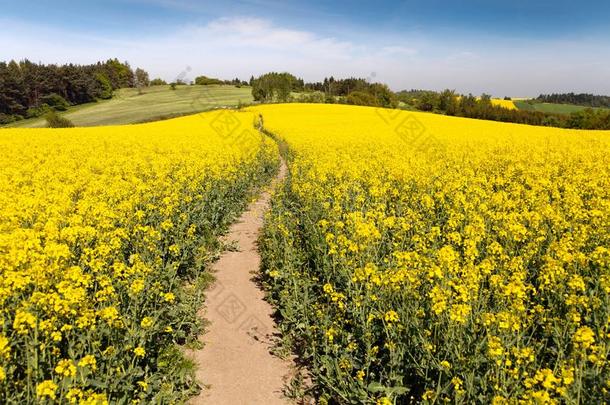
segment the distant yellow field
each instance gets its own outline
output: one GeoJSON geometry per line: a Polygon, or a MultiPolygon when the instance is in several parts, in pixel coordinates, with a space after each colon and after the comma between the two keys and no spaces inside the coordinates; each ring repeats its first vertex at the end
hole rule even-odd
{"type": "MultiPolygon", "coordinates": [[[[492,98],[491,101],[492,105],[500,106],[511,110],[516,110],[517,108],[513,102],[512,100],[507,100],[496,98],[492,98]]],[[[457,96],[457,99],[459,100],[463,97],[461,96],[457,96]]],[[[480,101],[480,97],[476,97],[478,101],[479,99],[480,101]]]]}
{"type": "Polygon", "coordinates": [[[492,99],[492,104],[498,106],[513,110],[516,110],[517,108],[512,100],[496,99],[492,99]]]}

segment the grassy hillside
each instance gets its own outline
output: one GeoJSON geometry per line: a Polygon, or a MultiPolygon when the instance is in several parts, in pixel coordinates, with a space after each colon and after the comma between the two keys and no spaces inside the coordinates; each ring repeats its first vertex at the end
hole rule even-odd
{"type": "Polygon", "coordinates": [[[568,114],[586,109],[587,107],[583,106],[568,104],[539,103],[530,103],[524,100],[514,100],[514,103],[517,108],[521,110],[538,111],[548,113],[553,113],[568,114]]]}
{"type": "MultiPolygon", "coordinates": [[[[247,87],[240,88],[222,85],[202,86],[192,85],[194,86],[178,86],[175,90],[171,90],[169,86],[154,86],[143,90],[143,94],[139,94],[137,89],[123,89],[116,91],[114,99],[73,107],[63,115],[78,126],[89,126],[130,124],[203,111],[217,107],[234,106],[241,102],[252,102],[251,88],[247,87]]],[[[42,127],[46,126],[45,118],[36,118],[13,123],[9,127],[42,127]]]]}

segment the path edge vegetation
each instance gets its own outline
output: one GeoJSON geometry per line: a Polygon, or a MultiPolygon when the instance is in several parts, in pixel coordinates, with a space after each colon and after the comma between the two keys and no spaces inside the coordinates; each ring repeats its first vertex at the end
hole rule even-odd
{"type": "Polygon", "coordinates": [[[205,256],[200,258],[200,264],[195,270],[193,277],[182,280],[180,290],[185,296],[188,303],[190,319],[192,323],[192,328],[184,339],[167,346],[166,350],[167,356],[163,356],[162,361],[167,361],[167,369],[179,377],[184,383],[185,390],[180,400],[185,402],[196,397],[206,385],[206,381],[199,381],[196,376],[197,365],[188,353],[188,349],[197,349],[202,347],[200,337],[206,333],[207,319],[199,316],[200,310],[204,307],[206,295],[216,279],[214,273],[210,271],[213,265],[220,257],[223,252],[233,249],[232,241],[225,241],[221,238],[228,233],[230,227],[240,216],[246,210],[249,203],[252,199],[257,197],[275,176],[279,169],[279,161],[272,165],[264,164],[269,162],[265,161],[261,150],[256,159],[261,165],[262,171],[260,176],[255,176],[251,184],[238,205],[225,220],[220,228],[211,229],[214,233],[212,249],[208,246],[199,246],[208,249],[205,256]]]}
{"type": "MultiPolygon", "coordinates": [[[[259,131],[276,142],[281,156],[285,161],[287,170],[285,179],[277,185],[275,192],[271,197],[269,210],[267,211],[257,244],[261,258],[260,268],[257,275],[257,280],[265,293],[265,298],[272,306],[274,310],[274,317],[279,333],[279,339],[275,342],[274,353],[283,358],[294,356],[295,360],[296,372],[286,384],[284,393],[286,397],[300,404],[315,403],[325,404],[329,398],[323,396],[319,386],[315,381],[316,376],[313,359],[308,351],[308,347],[302,338],[303,334],[299,332],[302,324],[299,320],[299,313],[294,318],[292,312],[287,312],[282,299],[282,293],[275,286],[275,273],[280,264],[297,267],[301,265],[306,265],[306,258],[299,262],[300,256],[295,256],[293,246],[286,245],[278,246],[273,244],[274,240],[270,223],[274,210],[281,209],[295,209],[294,206],[286,207],[287,200],[281,197],[290,189],[292,176],[291,171],[291,164],[296,156],[287,141],[278,135],[264,127],[264,116],[260,113],[258,125],[259,131]],[[282,255],[284,260],[277,261],[277,254],[282,255]],[[290,261],[284,261],[288,257],[296,260],[290,261]]],[[[303,237],[299,243],[307,243],[303,237]]],[[[306,303],[308,298],[305,294],[303,297],[306,303]]],[[[294,287],[299,288],[295,283],[294,287]]]]}

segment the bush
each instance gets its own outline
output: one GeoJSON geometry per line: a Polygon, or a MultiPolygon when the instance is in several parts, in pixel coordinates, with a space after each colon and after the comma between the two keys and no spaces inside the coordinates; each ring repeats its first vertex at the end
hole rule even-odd
{"type": "Polygon", "coordinates": [[[57,111],[66,111],[70,104],[61,96],[55,93],[50,94],[45,96],[41,98],[42,103],[46,104],[53,109],[57,111]]]}
{"type": "Polygon", "coordinates": [[[306,93],[301,95],[297,100],[297,101],[305,103],[324,103],[326,102],[326,98],[324,93],[320,91],[313,91],[315,92],[306,93]]]}
{"type": "Polygon", "coordinates": [[[430,112],[435,110],[439,103],[439,96],[437,93],[429,92],[424,92],[417,101],[416,107],[422,111],[430,112]]]}
{"type": "Polygon", "coordinates": [[[10,115],[2,113],[0,113],[0,125],[10,124],[11,123],[16,121],[16,119],[14,115],[10,115]]]}
{"type": "MultiPolygon", "coordinates": [[[[325,103],[328,104],[335,104],[337,103],[337,99],[334,97],[330,95],[326,95],[325,98],[325,103]]],[[[345,103],[345,98],[343,97],[339,97],[340,103],[345,103]]]]}
{"type": "Polygon", "coordinates": [[[100,88],[98,97],[102,99],[111,99],[113,95],[113,88],[110,79],[105,74],[101,74],[96,75],[96,79],[98,83],[100,88]]]}
{"type": "Polygon", "coordinates": [[[225,83],[221,80],[216,78],[212,78],[204,76],[199,76],[195,78],[195,84],[198,85],[220,85],[225,83]]]}
{"type": "Polygon", "coordinates": [[[47,122],[47,126],[50,128],[67,128],[74,127],[74,124],[68,119],[59,115],[53,109],[46,114],[45,118],[47,122]]]}
{"type": "Polygon", "coordinates": [[[51,109],[48,104],[43,104],[41,105],[42,106],[29,108],[26,112],[26,118],[34,118],[43,115],[51,110],[51,109]]]}
{"type": "Polygon", "coordinates": [[[346,103],[351,105],[372,106],[379,106],[377,99],[373,95],[363,92],[358,91],[354,91],[348,95],[346,99],[346,103]]]}
{"type": "Polygon", "coordinates": [[[288,102],[291,98],[291,92],[297,87],[298,79],[290,73],[286,73],[269,72],[252,81],[252,94],[255,101],[270,102],[288,102]]]}

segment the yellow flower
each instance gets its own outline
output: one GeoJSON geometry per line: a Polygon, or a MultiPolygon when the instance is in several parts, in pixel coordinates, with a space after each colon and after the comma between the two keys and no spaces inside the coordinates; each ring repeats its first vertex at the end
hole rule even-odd
{"type": "Polygon", "coordinates": [[[531,397],[534,401],[534,403],[539,404],[551,404],[555,403],[548,392],[543,390],[539,390],[532,393],[531,397]]]}
{"type": "Polygon", "coordinates": [[[150,317],[144,317],[141,322],[141,324],[140,324],[142,328],[146,329],[150,328],[153,324],[154,322],[152,318],[150,317]]]}
{"type": "Polygon", "coordinates": [[[71,360],[64,359],[59,361],[59,362],[55,368],[55,372],[59,375],[63,376],[64,377],[74,377],[76,374],[77,369],[73,361],[71,360]]]}
{"type": "Polygon", "coordinates": [[[96,371],[97,367],[97,362],[96,358],[92,355],[86,355],[78,362],[78,366],[81,367],[89,367],[92,371],[96,371]]]}
{"type": "Polygon", "coordinates": [[[534,378],[547,390],[553,389],[560,380],[554,376],[553,371],[549,369],[542,369],[537,372],[534,378]]]}
{"type": "Polygon", "coordinates": [[[464,304],[458,304],[452,306],[450,310],[450,319],[458,323],[463,324],[467,321],[467,318],[471,311],[471,306],[464,304]]]}
{"type": "Polygon", "coordinates": [[[108,325],[112,325],[114,321],[118,319],[119,317],[119,312],[117,308],[113,306],[109,307],[106,307],[99,311],[99,315],[102,319],[106,321],[108,325]]]}
{"type": "Polygon", "coordinates": [[[376,405],[391,405],[394,403],[387,397],[381,397],[376,401],[376,405]]]}
{"type": "Polygon", "coordinates": [[[79,404],[88,405],[108,405],[108,402],[106,394],[92,393],[91,392],[88,396],[80,401],[79,404]]]}
{"type": "Polygon", "coordinates": [[[568,386],[574,383],[575,379],[574,378],[574,367],[565,367],[561,369],[561,374],[562,380],[564,385],[568,386]]]}
{"type": "Polygon", "coordinates": [[[578,329],[573,336],[573,340],[576,345],[585,349],[590,348],[595,342],[595,334],[591,328],[587,326],[583,326],[578,329]]]}
{"type": "Polygon", "coordinates": [[[13,324],[13,328],[20,334],[27,334],[28,330],[34,328],[36,324],[36,317],[27,311],[17,310],[14,320],[13,324]]]}
{"type": "Polygon", "coordinates": [[[133,351],[136,357],[143,357],[146,355],[146,351],[145,349],[141,347],[138,347],[133,350],[133,351]]]}
{"type": "Polygon", "coordinates": [[[433,390],[426,390],[422,396],[422,400],[426,401],[430,401],[434,399],[436,396],[436,392],[433,390]]]}
{"type": "Polygon", "coordinates": [[[458,377],[453,377],[451,381],[451,382],[456,390],[461,388],[462,384],[463,384],[463,380],[458,377]]]}
{"type": "Polygon", "coordinates": [[[507,399],[506,398],[502,396],[497,395],[493,397],[492,401],[492,405],[502,405],[507,404],[509,403],[507,399]]]}
{"type": "Polygon", "coordinates": [[[5,336],[1,335],[0,336],[0,358],[3,358],[7,359],[10,355],[11,349],[10,351],[9,340],[5,336]]]}
{"type": "Polygon", "coordinates": [[[173,293],[169,292],[164,294],[163,295],[163,299],[165,302],[172,303],[175,301],[175,296],[173,293]]]}
{"type": "Polygon", "coordinates": [[[37,397],[42,399],[47,398],[54,400],[56,399],[56,391],[58,387],[52,380],[45,380],[37,385],[36,390],[37,397]]]}
{"type": "Polygon", "coordinates": [[[70,402],[68,403],[74,404],[78,402],[79,400],[83,398],[83,393],[81,389],[77,388],[71,388],[66,395],[66,399],[70,402]]]}
{"type": "Polygon", "coordinates": [[[399,318],[398,313],[392,310],[390,310],[385,313],[384,318],[386,322],[391,323],[395,322],[399,322],[399,318]]]}
{"type": "Polygon", "coordinates": [[[136,279],[138,280],[134,280],[130,287],[130,290],[132,294],[139,294],[144,288],[145,284],[143,280],[141,279],[136,279]]]}
{"type": "Polygon", "coordinates": [[[504,352],[504,351],[501,340],[497,337],[491,335],[488,339],[488,353],[491,358],[495,359],[503,356],[504,352]]]}

